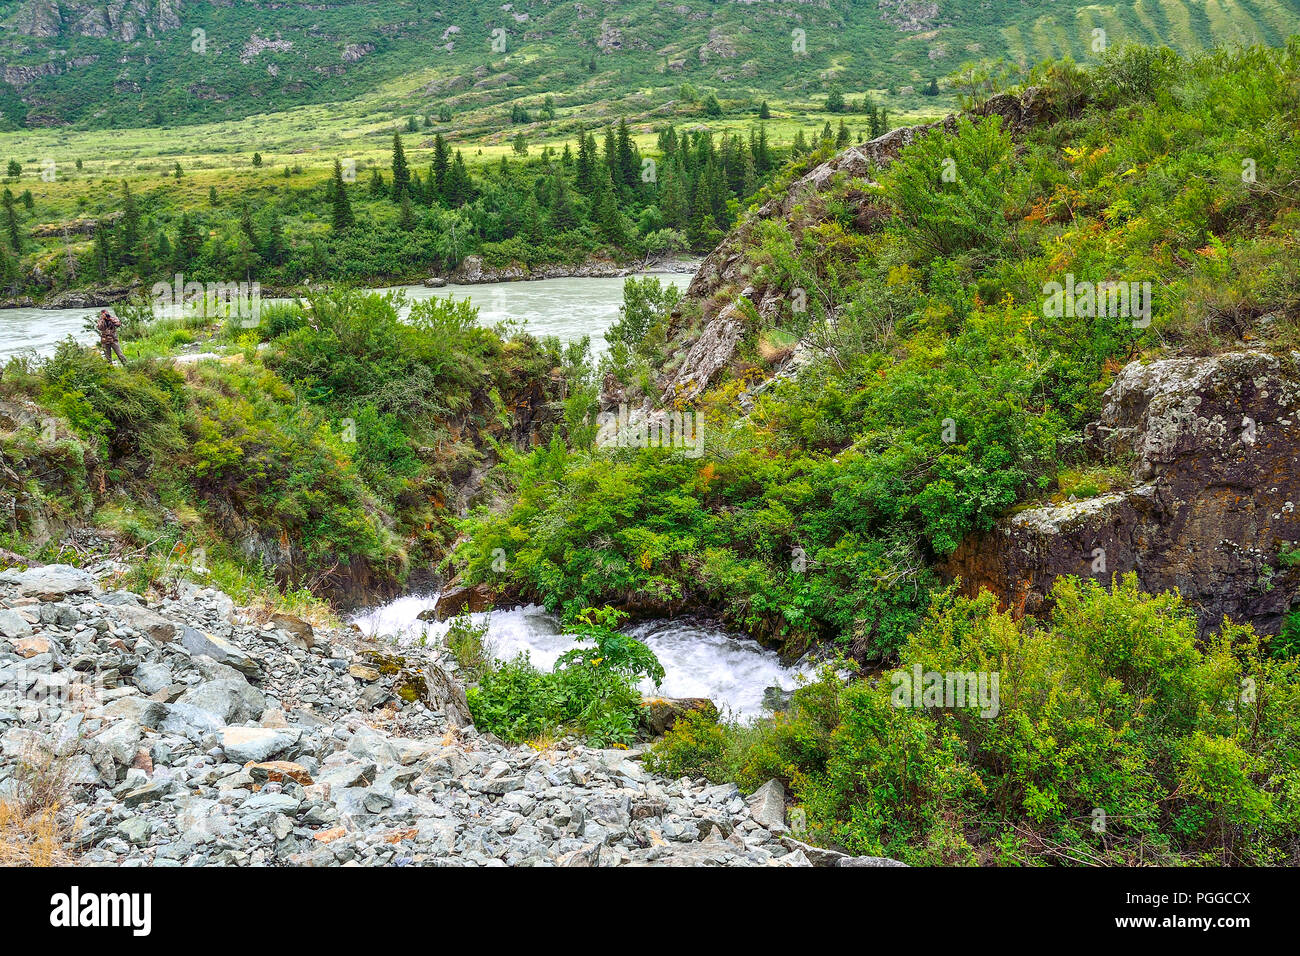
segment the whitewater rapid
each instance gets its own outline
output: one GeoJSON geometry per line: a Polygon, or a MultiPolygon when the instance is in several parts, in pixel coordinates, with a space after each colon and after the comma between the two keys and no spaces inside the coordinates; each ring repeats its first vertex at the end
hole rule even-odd
{"type": "MultiPolygon", "coordinates": [[[[652,648],[667,673],[657,692],[647,680],[641,688],[643,693],[657,693],[670,697],[704,697],[713,701],[724,714],[746,722],[768,712],[763,699],[795,689],[801,668],[783,666],[777,654],[751,640],[711,624],[688,619],[643,621],[627,628],[627,632],[652,648]]],[[[534,666],[549,670],[564,652],[577,646],[572,638],[561,633],[559,620],[539,606],[533,605],[472,615],[476,623],[488,620],[487,636],[495,658],[506,661],[526,652],[534,666]]],[[[421,621],[418,615],[436,606],[436,595],[412,595],[360,613],[353,620],[367,636],[392,638],[401,646],[441,641],[450,624],[421,621]]]]}

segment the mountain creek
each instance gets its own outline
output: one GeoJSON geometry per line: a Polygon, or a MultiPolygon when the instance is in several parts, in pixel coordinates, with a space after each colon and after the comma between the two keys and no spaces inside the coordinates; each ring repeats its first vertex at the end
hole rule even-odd
{"type": "MultiPolygon", "coordinates": [[[[631,626],[629,632],[649,646],[664,665],[667,677],[657,690],[647,680],[641,691],[676,698],[707,698],[737,719],[754,719],[793,691],[800,666],[784,666],[775,652],[746,637],[703,620],[689,617],[682,620],[651,619],[631,626]]],[[[479,309],[480,321],[487,326],[512,319],[539,336],[555,336],[566,342],[590,335],[594,355],[606,351],[604,332],[619,314],[624,277],[603,278],[565,278],[428,287],[421,284],[380,289],[402,293],[410,303],[436,296],[471,300],[479,309]]],[[[526,652],[535,665],[549,669],[575,642],[561,633],[558,619],[534,604],[473,616],[489,622],[488,640],[496,656],[504,660],[526,652]]],[[[88,343],[95,335],[86,329],[93,310],[20,308],[0,311],[0,360],[30,349],[44,355],[69,334],[88,343]]],[[[404,645],[441,638],[449,625],[420,620],[419,615],[435,606],[437,597],[414,593],[360,612],[353,619],[368,636],[393,638],[404,645]]],[[[692,273],[656,273],[664,283],[684,288],[692,273]]]]}
{"type": "MultiPolygon", "coordinates": [[[[742,635],[692,617],[674,620],[658,619],[636,622],[627,631],[654,651],[667,675],[658,689],[646,680],[640,688],[644,695],[658,693],[671,698],[707,698],[733,717],[748,721],[766,712],[795,688],[801,665],[784,666],[775,652],[742,635]]],[[[525,652],[535,666],[550,670],[561,654],[574,648],[574,637],[562,634],[559,620],[534,604],[470,615],[476,624],[488,622],[487,641],[496,657],[505,661],[525,652]]],[[[352,620],[366,636],[378,639],[388,637],[404,648],[422,643],[437,644],[449,628],[449,622],[426,621],[437,604],[437,596],[410,595],[357,614],[352,620]]]]}

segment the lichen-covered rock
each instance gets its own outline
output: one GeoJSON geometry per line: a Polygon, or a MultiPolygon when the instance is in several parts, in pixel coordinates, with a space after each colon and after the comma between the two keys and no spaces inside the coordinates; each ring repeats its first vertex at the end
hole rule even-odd
{"type": "Polygon", "coordinates": [[[1300,569],[1278,566],[1279,549],[1300,539],[1300,354],[1275,355],[1245,350],[1206,358],[1172,359],[1124,367],[1106,393],[1100,419],[1088,430],[1097,449],[1116,461],[1130,461],[1136,485],[1128,491],[1020,512],[1000,522],[995,531],[966,540],[943,567],[950,576],[960,576],[968,594],[987,587],[1016,613],[1039,611],[1055,577],[1070,574],[1109,581],[1112,574],[1135,571],[1144,590],[1155,592],[1175,588],[1197,609],[1203,634],[1218,626],[1224,617],[1253,624],[1261,633],[1276,634],[1300,591],[1300,569]]]}

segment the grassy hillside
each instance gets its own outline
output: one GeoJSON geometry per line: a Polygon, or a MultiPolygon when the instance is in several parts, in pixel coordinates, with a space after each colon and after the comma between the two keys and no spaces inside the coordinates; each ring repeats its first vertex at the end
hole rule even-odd
{"type": "Polygon", "coordinates": [[[272,113],[303,104],[348,102],[383,90],[382,105],[394,113],[430,111],[445,103],[457,111],[554,95],[560,108],[618,99],[659,106],[679,97],[682,83],[741,100],[757,95],[803,97],[837,83],[852,91],[920,86],[969,60],[1003,58],[1025,66],[1047,57],[1095,55],[1093,30],[1105,29],[1108,43],[1162,43],[1184,52],[1240,43],[1278,44],[1300,27],[1300,11],[1292,0],[1131,0],[1105,5],[1074,2],[994,0],[830,0],[824,3],[775,2],[754,4],[641,0],[580,4],[530,0],[508,4],[408,1],[331,3],[144,3],[120,11],[101,1],[11,0],[0,5],[0,20],[6,27],[0,53],[6,70],[0,109],[10,126],[74,125],[83,128],[169,126],[272,113]]]}

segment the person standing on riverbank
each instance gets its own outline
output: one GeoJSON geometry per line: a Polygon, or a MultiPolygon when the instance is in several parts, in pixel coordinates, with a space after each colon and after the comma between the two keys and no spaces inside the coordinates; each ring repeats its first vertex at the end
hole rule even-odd
{"type": "Polygon", "coordinates": [[[106,360],[111,364],[114,353],[124,367],[127,363],[120,348],[118,337],[118,329],[122,326],[122,321],[105,309],[101,309],[96,325],[99,333],[106,360]]]}

